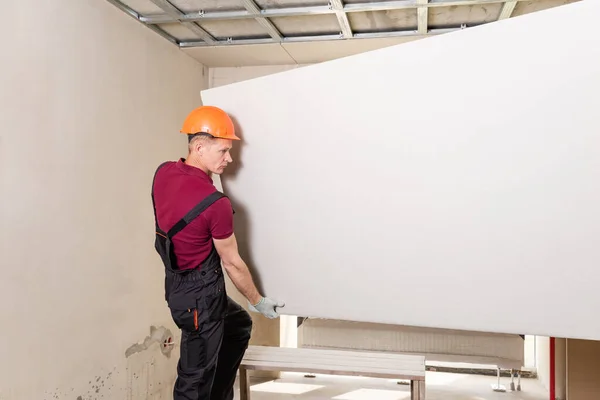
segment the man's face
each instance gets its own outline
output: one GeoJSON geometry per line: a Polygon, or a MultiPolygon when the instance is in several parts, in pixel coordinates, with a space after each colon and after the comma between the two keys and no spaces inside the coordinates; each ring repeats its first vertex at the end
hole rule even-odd
{"type": "Polygon", "coordinates": [[[225,139],[215,138],[203,146],[201,160],[208,170],[214,174],[222,174],[228,164],[233,161],[230,152],[232,145],[232,141],[225,139]]]}

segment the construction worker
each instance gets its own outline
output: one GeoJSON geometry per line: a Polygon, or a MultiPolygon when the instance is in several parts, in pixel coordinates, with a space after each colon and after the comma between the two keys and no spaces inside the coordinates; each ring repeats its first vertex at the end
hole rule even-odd
{"type": "Polygon", "coordinates": [[[249,343],[252,325],[251,316],[226,294],[223,268],[236,287],[248,300],[251,311],[260,313],[269,318],[278,318],[277,308],[285,304],[261,295],[256,288],[247,266],[239,254],[233,227],[233,210],[229,199],[216,189],[211,178],[212,174],[221,174],[232,159],[230,153],[233,141],[238,141],[232,120],[222,109],[210,106],[203,106],[191,111],[180,132],[188,135],[188,157],[160,164],[154,176],[152,190],[156,227],[155,247],[165,266],[165,297],[175,324],[181,329],[181,346],[174,392],[174,400],[231,400],[237,370],[249,343]]]}

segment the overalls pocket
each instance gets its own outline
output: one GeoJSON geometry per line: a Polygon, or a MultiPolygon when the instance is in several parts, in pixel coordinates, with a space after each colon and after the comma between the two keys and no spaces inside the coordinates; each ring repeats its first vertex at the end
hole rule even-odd
{"type": "Polygon", "coordinates": [[[190,332],[197,331],[199,328],[199,311],[197,305],[196,297],[171,296],[169,306],[173,320],[178,328],[190,332]]]}

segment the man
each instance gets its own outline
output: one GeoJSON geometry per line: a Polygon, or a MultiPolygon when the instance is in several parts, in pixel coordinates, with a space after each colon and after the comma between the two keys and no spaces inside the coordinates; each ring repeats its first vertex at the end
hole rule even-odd
{"type": "Polygon", "coordinates": [[[236,373],[249,342],[252,325],[251,317],[243,308],[227,296],[221,265],[236,287],[248,300],[252,311],[261,313],[268,318],[278,318],[277,308],[285,305],[261,295],[255,286],[246,264],[239,255],[233,227],[233,212],[230,200],[214,188],[211,174],[221,174],[232,159],[230,153],[233,141],[238,141],[232,120],[224,111],[216,107],[203,106],[191,111],[184,123],[181,132],[188,135],[188,156],[175,162],[167,162],[160,165],[155,174],[152,189],[156,226],[155,246],[165,266],[165,295],[173,320],[182,331],[180,357],[177,368],[178,375],[174,389],[174,399],[231,400],[236,373]]]}

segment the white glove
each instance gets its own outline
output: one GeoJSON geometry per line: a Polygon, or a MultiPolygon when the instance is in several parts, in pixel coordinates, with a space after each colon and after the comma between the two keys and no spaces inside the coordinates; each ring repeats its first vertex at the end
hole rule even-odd
{"type": "Polygon", "coordinates": [[[277,307],[284,307],[285,305],[284,303],[267,297],[262,297],[260,301],[255,306],[249,303],[249,307],[250,311],[260,313],[266,317],[270,319],[274,319],[280,316],[279,315],[276,310],[277,307]]]}

